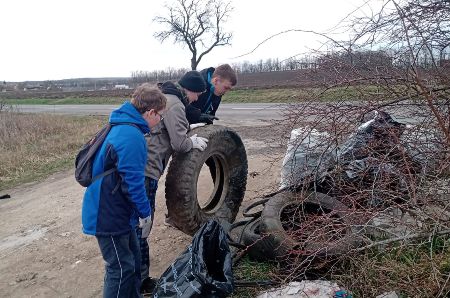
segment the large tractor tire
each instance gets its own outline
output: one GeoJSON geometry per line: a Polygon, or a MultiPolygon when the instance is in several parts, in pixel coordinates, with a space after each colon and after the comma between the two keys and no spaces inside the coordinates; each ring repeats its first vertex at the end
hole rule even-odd
{"type": "Polygon", "coordinates": [[[346,254],[352,249],[360,246],[362,242],[359,237],[352,232],[352,215],[346,211],[347,207],[337,200],[324,194],[310,191],[303,194],[288,191],[284,191],[272,197],[265,205],[261,215],[260,224],[260,233],[265,239],[264,245],[273,251],[276,260],[287,263],[292,257],[298,259],[299,255],[310,262],[331,260],[340,255],[346,254]]]}
{"type": "Polygon", "coordinates": [[[248,163],[245,148],[238,134],[228,127],[219,125],[206,125],[206,126],[194,129],[189,135],[197,134],[198,137],[204,137],[209,140],[207,147],[203,152],[195,148],[184,154],[174,154],[167,173],[165,188],[166,203],[171,221],[178,229],[191,236],[207,221],[212,218],[232,223],[235,219],[245,194],[247,181],[248,163]],[[197,196],[197,184],[200,171],[205,163],[208,165],[214,185],[210,196],[200,205],[197,196]]]}

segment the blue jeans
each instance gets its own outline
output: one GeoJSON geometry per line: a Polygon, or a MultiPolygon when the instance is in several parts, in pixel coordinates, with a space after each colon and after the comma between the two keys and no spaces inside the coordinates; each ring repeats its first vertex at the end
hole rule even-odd
{"type": "Polygon", "coordinates": [[[104,259],[106,263],[105,267],[105,271],[103,295],[104,298],[119,297],[127,298],[132,297],[142,297],[140,293],[141,278],[140,275],[140,263],[141,263],[139,242],[134,228],[129,234],[118,236],[96,236],[99,246],[104,259]]]}

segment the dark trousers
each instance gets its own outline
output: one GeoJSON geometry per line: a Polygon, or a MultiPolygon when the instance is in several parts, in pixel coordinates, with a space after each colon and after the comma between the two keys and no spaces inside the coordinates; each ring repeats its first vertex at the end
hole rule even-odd
{"type": "Polygon", "coordinates": [[[101,252],[106,263],[105,268],[105,272],[103,294],[103,298],[118,297],[116,298],[122,297],[126,298],[133,297],[141,297],[140,292],[141,279],[140,276],[140,265],[141,261],[139,243],[135,230],[133,229],[129,234],[118,236],[96,236],[101,252]]]}
{"type": "MultiPolygon", "coordinates": [[[[148,235],[142,235],[142,229],[137,226],[136,231],[140,243],[141,261],[140,269],[141,273],[141,281],[149,277],[150,258],[149,255],[149,246],[147,241],[148,235]]],[[[154,221],[155,205],[155,198],[158,186],[158,181],[149,177],[146,177],[145,180],[146,193],[150,203],[152,218],[152,222],[154,221]]],[[[151,227],[149,232],[151,232],[151,227]]]]}

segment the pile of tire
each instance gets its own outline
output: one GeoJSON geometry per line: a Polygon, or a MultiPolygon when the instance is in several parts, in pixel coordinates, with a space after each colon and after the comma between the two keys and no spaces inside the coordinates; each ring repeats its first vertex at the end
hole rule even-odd
{"type": "Polygon", "coordinates": [[[202,225],[212,218],[222,221],[233,223],[237,215],[245,194],[247,182],[248,162],[245,147],[239,135],[229,127],[220,125],[207,125],[189,132],[189,136],[196,134],[209,140],[207,147],[204,151],[192,150],[186,153],[174,154],[167,173],[165,188],[166,205],[172,222],[176,228],[189,235],[193,236],[202,225]],[[199,174],[204,164],[208,165],[214,184],[210,197],[200,206],[197,196],[197,185],[199,174]]]}
{"type": "Polygon", "coordinates": [[[325,194],[309,191],[301,193],[287,190],[276,194],[267,199],[263,200],[252,205],[244,211],[244,216],[254,217],[247,222],[242,232],[241,242],[246,246],[246,251],[250,257],[259,261],[273,260],[286,263],[299,256],[311,263],[329,261],[347,253],[362,244],[360,237],[354,233],[351,228],[354,220],[347,211],[347,207],[337,200],[325,194]],[[263,211],[247,214],[248,210],[259,204],[264,204],[263,211]]]}

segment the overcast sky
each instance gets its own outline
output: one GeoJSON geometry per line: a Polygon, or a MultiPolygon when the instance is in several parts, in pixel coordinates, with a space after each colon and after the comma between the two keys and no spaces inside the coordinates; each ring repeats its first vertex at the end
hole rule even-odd
{"type": "MultiPolygon", "coordinates": [[[[190,67],[190,53],[187,48],[183,49],[171,41],[161,44],[153,38],[153,34],[158,28],[157,24],[151,22],[155,14],[163,14],[163,3],[172,1],[156,0],[131,0],[127,1],[85,0],[70,1],[52,0],[11,0],[2,2],[0,12],[0,81],[50,80],[89,77],[127,77],[135,70],[157,70],[169,67],[190,67]]],[[[284,59],[306,51],[306,47],[317,47],[318,37],[311,34],[294,32],[275,37],[251,54],[237,59],[232,58],[249,52],[267,37],[285,30],[292,29],[323,31],[333,26],[355,8],[356,0],[266,0],[233,0],[232,19],[224,26],[235,33],[231,46],[216,48],[202,59],[198,69],[225,63],[272,58],[284,59]]]]}

